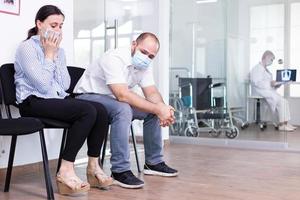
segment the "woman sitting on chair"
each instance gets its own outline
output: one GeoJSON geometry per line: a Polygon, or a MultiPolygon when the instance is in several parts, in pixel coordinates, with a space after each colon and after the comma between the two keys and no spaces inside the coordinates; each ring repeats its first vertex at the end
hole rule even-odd
{"type": "Polygon", "coordinates": [[[56,177],[57,185],[59,193],[64,194],[71,194],[84,192],[88,191],[90,187],[105,187],[112,184],[112,179],[104,174],[98,163],[101,147],[104,137],[108,130],[108,116],[104,107],[99,103],[89,102],[71,98],[65,91],[69,88],[70,82],[70,76],[67,69],[64,50],[59,47],[62,39],[62,28],[64,20],[64,15],[58,7],[51,5],[47,5],[40,8],[35,19],[35,27],[29,30],[27,39],[21,43],[17,50],[14,66],[15,66],[15,80],[17,101],[19,105],[21,116],[27,116],[45,118],[50,118],[66,122],[71,124],[62,157],[62,162],[56,177]],[[88,164],[87,169],[88,183],[82,181],[75,175],[74,164],[75,158],[78,152],[84,143],[87,138],[88,153],[88,164]]]}

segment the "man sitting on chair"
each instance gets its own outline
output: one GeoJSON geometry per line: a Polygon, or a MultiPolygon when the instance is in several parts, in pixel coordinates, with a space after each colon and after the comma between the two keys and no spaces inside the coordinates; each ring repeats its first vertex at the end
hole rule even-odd
{"type": "Polygon", "coordinates": [[[273,112],[277,114],[279,121],[279,131],[293,131],[297,128],[287,122],[290,120],[290,114],[289,105],[288,101],[277,93],[276,89],[282,85],[274,81],[271,73],[267,67],[272,65],[273,61],[275,58],[274,54],[270,51],[266,50],[263,55],[260,63],[255,66],[251,71],[250,76],[251,85],[254,93],[265,98],[270,107],[273,112]]]}
{"type": "Polygon", "coordinates": [[[134,176],[130,169],[130,151],[128,141],[131,123],[132,119],[140,119],[144,120],[143,135],[145,151],[145,157],[144,174],[150,175],[171,176],[177,176],[178,172],[165,164],[163,160],[161,126],[170,126],[174,121],[174,108],[164,103],[162,98],[154,83],[152,72],[152,67],[149,65],[159,51],[159,41],[155,35],[151,33],[142,33],[136,40],[132,42],[131,46],[121,47],[107,51],[100,59],[88,66],[75,88],[76,93],[84,93],[76,98],[99,102],[106,108],[110,119],[111,127],[110,135],[112,175],[118,185],[125,188],[140,188],[144,185],[143,181],[134,176]],[[138,95],[131,90],[135,86],[140,86],[144,94],[145,98],[138,95]]]}

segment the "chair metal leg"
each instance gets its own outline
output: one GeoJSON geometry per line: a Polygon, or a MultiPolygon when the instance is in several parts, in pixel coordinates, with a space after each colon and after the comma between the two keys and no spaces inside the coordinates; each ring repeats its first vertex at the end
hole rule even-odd
{"type": "Polygon", "coordinates": [[[47,151],[44,137],[44,133],[42,129],[41,131],[39,131],[41,147],[43,160],[43,164],[45,180],[47,192],[47,199],[52,200],[54,200],[54,196],[52,184],[51,179],[50,171],[48,161],[47,151]]]}
{"type": "Polygon", "coordinates": [[[257,99],[257,103],[256,118],[256,122],[257,124],[261,123],[261,115],[260,111],[261,103],[260,99],[257,99]]]}
{"type": "Polygon", "coordinates": [[[104,143],[102,149],[102,155],[101,160],[99,158],[99,161],[101,161],[99,164],[101,166],[103,166],[105,157],[107,143],[108,137],[108,131],[104,139],[104,143]]]}
{"type": "Polygon", "coordinates": [[[66,139],[68,131],[69,130],[65,128],[63,131],[62,139],[61,144],[59,156],[58,161],[56,173],[58,173],[59,170],[61,165],[62,155],[65,147],[66,139]]]}
{"type": "Polygon", "coordinates": [[[8,164],[6,175],[5,183],[4,192],[9,192],[9,190],[11,178],[12,171],[14,158],[15,153],[15,149],[17,140],[17,136],[12,136],[10,150],[8,164]]]}
{"type": "Polygon", "coordinates": [[[131,130],[132,140],[134,148],[136,160],[138,172],[141,173],[141,169],[140,168],[138,154],[136,145],[136,141],[133,129],[133,127],[131,124],[131,130]]]}
{"type": "MultiPolygon", "coordinates": [[[[133,127],[131,125],[131,132],[132,138],[135,154],[137,166],[138,172],[140,173],[141,171],[139,163],[138,152],[137,153],[136,141],[135,136],[133,131],[133,127]]],[[[103,167],[104,162],[105,154],[107,144],[108,136],[108,132],[107,135],[105,137],[103,146],[102,151],[101,163],[98,164],[101,164],[103,167]]]]}

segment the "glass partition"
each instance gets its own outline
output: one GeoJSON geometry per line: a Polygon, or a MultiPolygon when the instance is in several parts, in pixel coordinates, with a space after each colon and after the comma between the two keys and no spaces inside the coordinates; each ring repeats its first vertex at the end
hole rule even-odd
{"type": "Polygon", "coordinates": [[[227,65],[228,93],[228,102],[230,102],[232,107],[239,107],[244,109],[244,119],[237,125],[240,129],[239,140],[259,141],[270,142],[269,145],[273,145],[280,148],[286,146],[286,132],[277,130],[279,121],[278,116],[278,110],[275,110],[274,102],[276,97],[276,101],[284,96],[287,88],[283,86],[276,88],[271,88],[271,80],[276,80],[276,70],[286,67],[285,49],[286,11],[284,1],[280,0],[249,0],[247,1],[236,1],[228,3],[227,10],[228,15],[227,22],[227,56],[228,60],[227,65]],[[273,64],[265,68],[261,63],[263,54],[267,50],[271,51],[275,56],[273,64]],[[260,77],[260,73],[264,73],[260,77]]]}
{"type": "Polygon", "coordinates": [[[170,135],[183,136],[220,137],[233,137],[237,134],[237,130],[228,118],[227,107],[227,95],[226,72],[225,68],[226,64],[226,1],[202,1],[190,0],[186,1],[178,0],[171,0],[171,14],[170,53],[171,57],[170,66],[170,103],[176,108],[176,122],[170,130],[170,135]],[[216,117],[220,119],[213,119],[216,117]]]}
{"type": "Polygon", "coordinates": [[[276,148],[300,148],[300,139],[290,128],[284,127],[286,120],[289,124],[300,125],[300,114],[297,109],[299,102],[299,84],[297,80],[299,76],[299,60],[297,56],[299,52],[299,40],[297,36],[299,31],[299,19],[300,0],[218,0],[214,1],[198,0],[181,1],[177,0],[171,0],[171,14],[170,45],[171,49],[170,82],[170,102],[176,109],[177,119],[175,124],[171,129],[170,134],[174,136],[182,136],[196,139],[200,137],[222,139],[237,141],[263,142],[276,148]],[[272,80],[277,81],[275,94],[279,96],[274,105],[264,93],[256,93],[250,79],[251,70],[261,62],[263,53],[269,49],[275,56],[274,63],[266,68],[262,67],[270,76],[272,80]],[[281,82],[277,76],[289,75],[289,70],[297,69],[297,79],[293,82],[281,82]],[[228,133],[238,127],[238,136],[228,133]],[[215,83],[224,83],[216,87],[211,87],[215,83]],[[212,118],[217,113],[216,119],[202,119],[205,118],[212,118]],[[207,89],[203,94],[203,87],[207,89]]]}

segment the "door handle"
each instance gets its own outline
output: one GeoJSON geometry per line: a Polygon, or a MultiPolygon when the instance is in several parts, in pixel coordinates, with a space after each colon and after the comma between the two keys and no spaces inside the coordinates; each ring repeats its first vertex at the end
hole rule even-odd
{"type": "Polygon", "coordinates": [[[107,31],[113,29],[114,31],[114,42],[115,40],[114,45],[115,43],[114,48],[117,48],[118,46],[118,21],[116,18],[114,21],[114,25],[112,26],[108,26],[108,22],[106,19],[104,23],[105,23],[105,27],[104,40],[105,40],[104,43],[104,47],[105,51],[108,50],[107,39],[107,31]]]}

